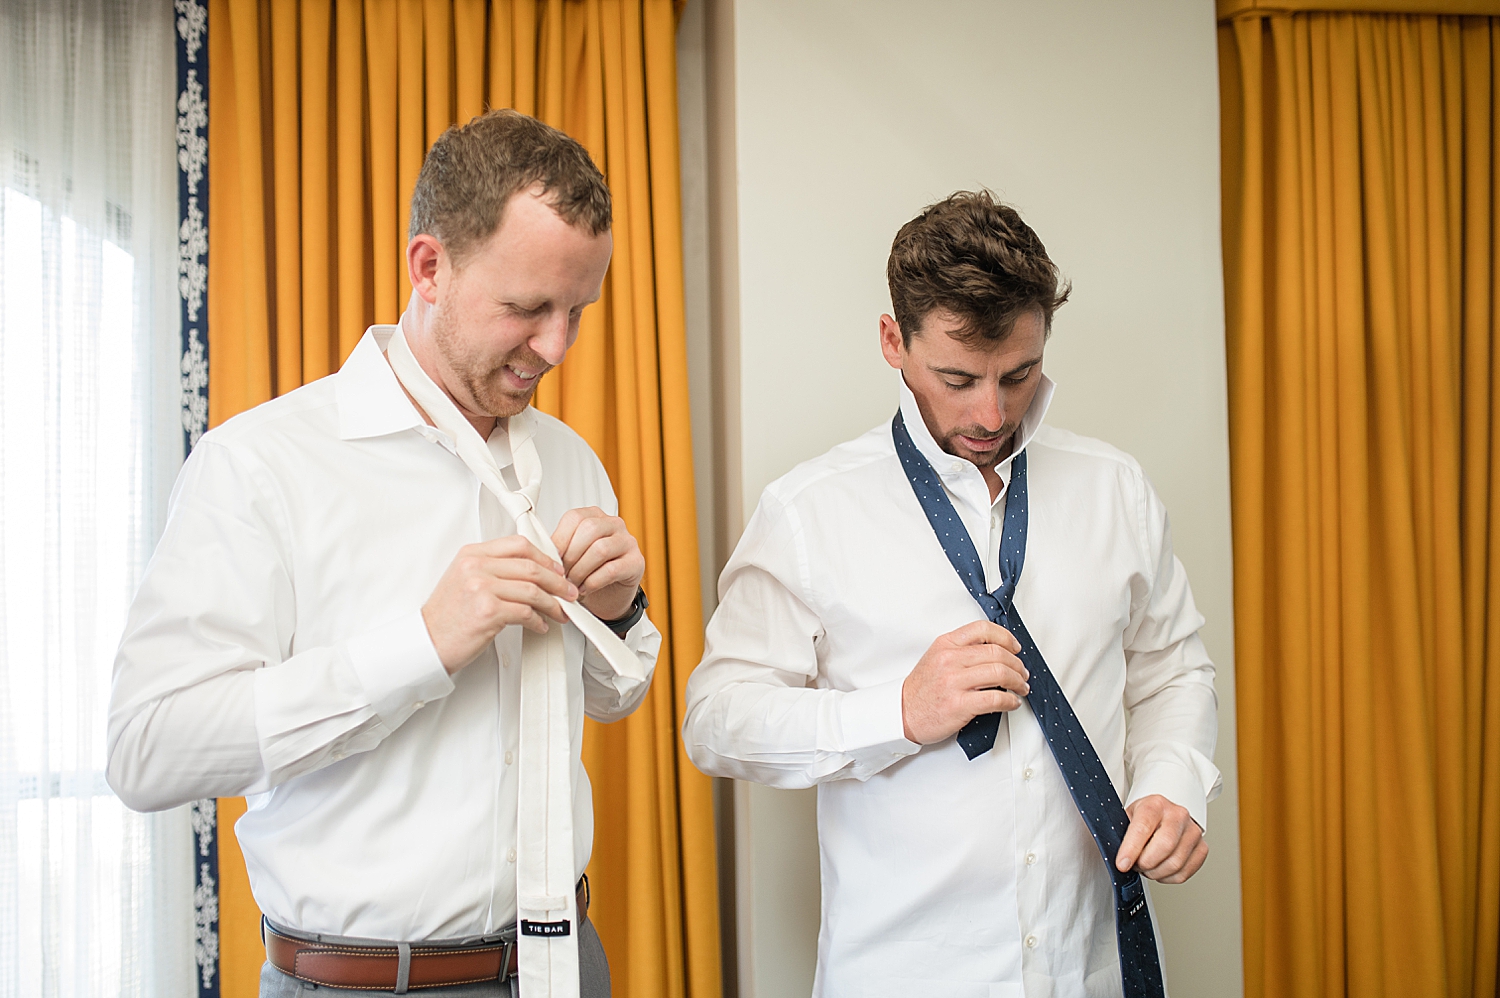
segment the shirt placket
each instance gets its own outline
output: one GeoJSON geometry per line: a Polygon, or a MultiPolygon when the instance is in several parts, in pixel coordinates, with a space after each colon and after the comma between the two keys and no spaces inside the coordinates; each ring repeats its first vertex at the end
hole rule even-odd
{"type": "MultiPolygon", "coordinates": [[[[1025,700],[1018,709],[1002,716],[1002,736],[996,742],[995,751],[1005,751],[1010,766],[1015,822],[1015,858],[1017,914],[1021,932],[1023,966],[1039,958],[1045,938],[1045,879],[1047,850],[1045,840],[1045,796],[1043,789],[1040,730],[1025,700]]],[[[1008,462],[999,469],[1002,487],[993,501],[989,501],[983,533],[972,531],[977,548],[982,551],[986,588],[993,593],[1002,583],[999,562],[1003,536],[1005,504],[1011,470],[1008,462]]],[[[970,500],[971,513],[985,507],[970,500]]],[[[950,491],[970,493],[956,484],[950,491]]],[[[982,498],[988,501],[987,488],[982,498]]]]}
{"type": "MultiPolygon", "coordinates": [[[[513,791],[517,748],[515,737],[518,730],[519,690],[518,677],[519,645],[511,627],[500,630],[493,643],[495,655],[494,758],[501,760],[499,772],[492,782],[491,814],[492,842],[490,854],[489,898],[485,932],[498,931],[497,910],[509,911],[513,900],[516,856],[516,829],[506,820],[505,794],[513,791]],[[502,885],[510,885],[510,897],[501,897],[502,885]]],[[[514,526],[496,498],[488,493],[476,478],[475,486],[482,540],[498,538],[513,532],[514,526]]]]}
{"type": "MultiPolygon", "coordinates": [[[[501,817],[507,813],[503,796],[508,793],[514,794],[518,745],[515,736],[519,729],[515,715],[519,709],[519,666],[520,648],[514,638],[502,631],[502,638],[497,642],[496,715],[496,757],[502,760],[500,775],[494,782],[494,845],[492,851],[491,899],[490,910],[492,914],[498,908],[509,910],[515,892],[516,860],[516,830],[513,822],[508,825],[501,817]],[[509,897],[499,897],[501,884],[508,885],[509,897]]],[[[495,931],[499,926],[491,924],[488,931],[495,931]]]]}
{"type": "MultiPolygon", "coordinates": [[[[1024,699],[1018,708],[1006,715],[1015,819],[1015,859],[1017,914],[1021,932],[1021,951],[1023,967],[1043,958],[1048,933],[1046,922],[1046,877],[1048,852],[1045,833],[1046,803],[1042,765],[1050,760],[1041,758],[1044,746],[1038,725],[1028,703],[1024,699]]],[[[992,590],[1000,585],[999,559],[1002,542],[1010,467],[1008,463],[1001,468],[1002,488],[990,509],[988,539],[984,562],[987,582],[992,590]]]]}
{"type": "MultiPolygon", "coordinates": [[[[1043,783],[1039,766],[1040,730],[1025,700],[1016,711],[1003,713],[993,752],[1009,761],[1015,820],[1014,859],[1017,910],[1023,967],[1037,958],[1044,940],[1044,885],[1045,863],[1043,783]],[[1030,723],[1022,722],[1015,715],[1026,715],[1030,723]]],[[[1002,585],[999,557],[1003,534],[1005,502],[1010,476],[1009,461],[1000,467],[1001,487],[993,501],[979,471],[966,463],[954,462],[941,477],[982,558],[986,589],[992,592],[1002,585]]]]}
{"type": "Polygon", "coordinates": [[[1042,745],[1039,728],[1028,704],[1023,702],[1011,727],[1011,751],[1012,785],[1015,789],[1016,834],[1017,905],[1023,945],[1023,966],[1040,959],[1048,935],[1046,917],[1047,838],[1045,834],[1047,807],[1043,766],[1050,761],[1041,759],[1042,745]]]}

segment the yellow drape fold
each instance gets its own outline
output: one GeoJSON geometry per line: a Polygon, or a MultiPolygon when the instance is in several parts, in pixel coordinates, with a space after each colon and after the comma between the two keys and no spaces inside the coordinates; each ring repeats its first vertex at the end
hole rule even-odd
{"type": "Polygon", "coordinates": [[[1500,354],[1493,348],[1500,224],[1497,201],[1500,21],[1475,17],[1279,13],[1238,19],[1220,25],[1224,231],[1234,529],[1236,642],[1246,995],[1253,996],[1462,996],[1495,994],[1500,928],[1500,354]]]}
{"type": "Polygon", "coordinates": [[[1221,20],[1244,15],[1252,16],[1274,12],[1348,12],[1461,16],[1466,15],[1491,16],[1500,15],[1500,0],[1216,0],[1217,15],[1221,20]]]}
{"type": "MultiPolygon", "coordinates": [[[[490,107],[513,106],[565,130],[584,144],[604,171],[614,196],[614,256],[600,304],[585,313],[581,335],[565,363],[539,385],[535,404],[569,422],[601,456],[618,494],[621,512],[645,550],[651,617],[666,636],[652,693],[633,717],[611,726],[588,725],[583,752],[595,792],[594,918],[611,956],[615,992],[623,998],[717,995],[720,989],[715,847],[710,783],[688,763],[677,736],[687,675],[701,655],[702,629],[687,379],[677,130],[674,4],[669,0],[276,0],[257,5],[213,0],[210,7],[210,402],[212,423],[334,371],[370,322],[395,322],[409,294],[403,255],[408,202],[426,148],[444,128],[490,107]]],[[[260,951],[257,918],[226,823],[221,828],[223,991],[226,998],[255,995],[260,951]]],[[[242,806],[225,800],[219,814],[229,820],[242,806]]]]}

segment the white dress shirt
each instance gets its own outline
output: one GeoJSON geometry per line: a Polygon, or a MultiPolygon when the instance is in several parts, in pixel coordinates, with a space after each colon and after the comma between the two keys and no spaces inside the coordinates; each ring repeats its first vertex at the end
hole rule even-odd
{"type": "MultiPolygon", "coordinates": [[[[985,618],[941,548],[896,457],[889,421],[799,467],[767,488],[720,580],[720,604],[709,626],[704,659],[689,681],[684,735],[689,756],[704,772],[788,788],[817,785],[823,913],[814,994],[823,998],[1059,998],[1118,995],[1121,988],[1110,878],[1027,703],[1004,717],[994,749],[970,762],[953,738],[923,748],[905,739],[901,705],[902,682],[937,636],[985,618]]],[[[1029,531],[1016,605],[1125,802],[1158,793],[1183,806],[1206,828],[1206,803],[1218,791],[1214,670],[1196,633],[1201,625],[1182,566],[1172,554],[1165,511],[1135,460],[1109,445],[1041,424],[1054,387],[1045,378],[1016,438],[1028,453],[1029,531]]],[[[989,588],[996,588],[1005,491],[993,502],[979,469],[937,447],[903,382],[900,402],[907,429],[940,476],[983,561],[989,588]]],[[[997,469],[1008,483],[1010,458],[997,469]]]]}
{"type": "MultiPolygon", "coordinates": [[[[338,373],[255,408],[203,436],[174,488],[168,523],[130,612],[116,667],[110,708],[108,780],[130,807],[153,810],[208,796],[249,795],[249,809],[235,826],[257,903],[274,922],[298,930],[401,941],[451,939],[501,930],[514,920],[521,629],[508,626],[476,660],[450,679],[432,644],[419,611],[462,545],[514,533],[514,522],[456,454],[448,434],[426,425],[401,389],[381,352],[394,326],[369,331],[338,373]]],[[[647,683],[619,678],[572,625],[565,625],[573,764],[575,862],[581,875],[592,846],[591,786],[579,758],[583,715],[609,721],[629,713],[644,698],[661,639],[644,617],[625,638],[645,667],[647,683]]],[[[537,447],[544,471],[537,513],[550,531],[568,509],[596,504],[612,514],[617,506],[606,473],[589,447],[560,421],[536,413],[537,447]]],[[[512,464],[505,433],[488,441],[502,470],[512,464]]]]}

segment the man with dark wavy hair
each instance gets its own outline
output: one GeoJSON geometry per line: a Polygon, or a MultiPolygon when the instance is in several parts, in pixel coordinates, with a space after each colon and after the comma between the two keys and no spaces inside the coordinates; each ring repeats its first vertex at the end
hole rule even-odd
{"type": "Polygon", "coordinates": [[[881,352],[901,376],[896,418],[798,467],[768,487],[723,575],[703,661],[689,681],[684,736],[690,758],[705,772],[788,788],[817,786],[823,905],[815,996],[866,996],[1120,996],[1160,998],[1164,993],[1158,940],[1141,877],[1180,884],[1206,861],[1206,804],[1218,791],[1214,671],[1197,634],[1202,621],[1172,549],[1165,510],[1135,460],[1108,445],[1043,423],[1055,385],[1041,372],[1052,316],[1070,295],[1041,242],[1016,211],[983,192],[961,192],[930,206],[898,231],[887,266],[894,315],[879,318],[881,352]]]}

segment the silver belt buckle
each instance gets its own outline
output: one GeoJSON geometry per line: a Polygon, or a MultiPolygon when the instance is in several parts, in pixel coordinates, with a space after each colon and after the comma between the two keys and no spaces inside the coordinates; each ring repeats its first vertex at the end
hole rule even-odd
{"type": "Polygon", "coordinates": [[[502,983],[508,981],[511,977],[510,965],[519,940],[502,941],[502,960],[500,974],[497,980],[502,983]]]}

